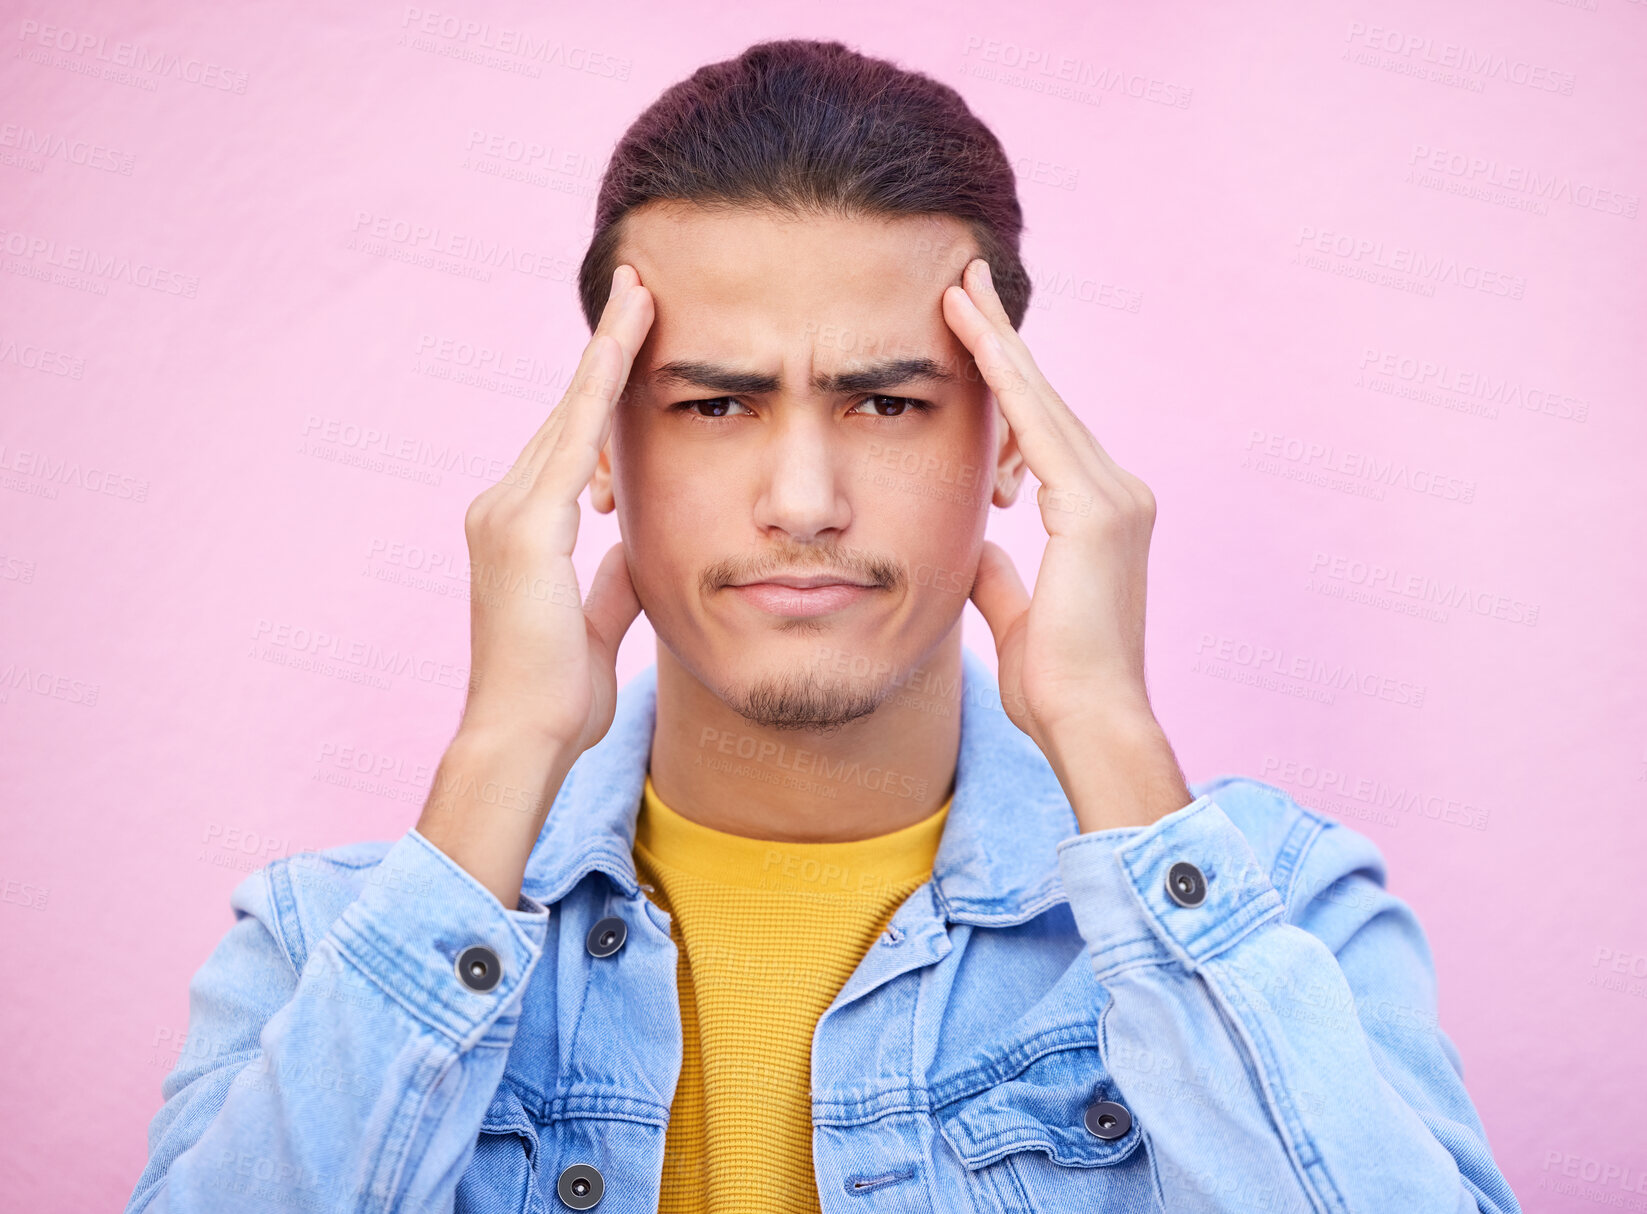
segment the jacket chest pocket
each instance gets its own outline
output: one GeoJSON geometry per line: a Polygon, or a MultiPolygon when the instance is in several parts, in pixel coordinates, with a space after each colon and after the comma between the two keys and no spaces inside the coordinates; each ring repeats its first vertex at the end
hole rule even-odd
{"type": "Polygon", "coordinates": [[[538,1131],[514,1089],[506,1080],[500,1084],[482,1122],[473,1156],[457,1187],[453,1214],[547,1214],[537,1181],[539,1147],[538,1131]]]}
{"type": "Polygon", "coordinates": [[[940,1107],[935,1113],[941,1135],[965,1169],[970,1198],[984,1211],[1034,1212],[1155,1209],[1146,1151],[1138,1150],[1143,1134],[1109,1077],[1096,1045],[1078,1044],[1045,1053],[1015,1073],[940,1107]]]}
{"type": "Polygon", "coordinates": [[[474,1156],[459,1185],[455,1214],[556,1214],[575,1209],[596,1209],[597,1214],[656,1214],[667,1113],[657,1108],[610,1095],[562,1097],[562,1102],[578,1106],[546,1119],[540,1107],[529,1112],[517,1091],[504,1079],[483,1119],[474,1156]]]}

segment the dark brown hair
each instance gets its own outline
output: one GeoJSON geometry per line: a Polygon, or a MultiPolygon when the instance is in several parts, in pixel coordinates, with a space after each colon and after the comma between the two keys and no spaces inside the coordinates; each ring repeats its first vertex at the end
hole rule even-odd
{"type": "Polygon", "coordinates": [[[579,302],[592,332],[606,303],[627,212],[655,199],[679,199],[710,206],[746,206],[795,213],[862,215],[944,214],[967,224],[1015,329],[1029,306],[1030,284],[1017,251],[1023,223],[1013,169],[998,140],[953,88],[922,74],[852,50],[839,41],[796,40],[755,43],[735,58],[704,66],[660,94],[620,139],[604,174],[597,199],[594,235],[578,272],[579,302]]]}

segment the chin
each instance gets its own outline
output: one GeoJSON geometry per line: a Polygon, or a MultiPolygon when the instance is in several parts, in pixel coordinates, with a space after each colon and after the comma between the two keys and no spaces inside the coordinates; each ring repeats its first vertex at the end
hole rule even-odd
{"type": "MultiPolygon", "coordinates": [[[[718,682],[718,693],[723,702],[741,717],[764,728],[829,733],[873,714],[885,698],[885,680],[853,672],[837,673],[837,665],[845,665],[845,651],[831,647],[827,641],[813,641],[804,648],[768,646],[768,657],[754,658],[750,649],[763,643],[753,639],[739,648],[746,660],[732,664],[729,677],[718,682]],[[787,658],[782,650],[795,649],[787,658]]],[[[891,663],[862,657],[858,663],[884,675],[891,674],[891,663]]]]}

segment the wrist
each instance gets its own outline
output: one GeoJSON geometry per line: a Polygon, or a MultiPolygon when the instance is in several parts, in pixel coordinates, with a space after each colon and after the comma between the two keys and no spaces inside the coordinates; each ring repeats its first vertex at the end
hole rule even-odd
{"type": "Polygon", "coordinates": [[[529,830],[535,839],[555,793],[576,758],[575,747],[550,739],[531,729],[473,727],[464,724],[453,737],[434,775],[424,810],[424,818],[494,819],[505,826],[529,830]]]}
{"type": "Polygon", "coordinates": [[[541,714],[519,703],[496,696],[484,697],[471,693],[464,706],[453,740],[478,749],[490,746],[502,748],[520,748],[523,752],[557,754],[576,747],[579,725],[566,719],[551,723],[541,714]]]}
{"type": "Polygon", "coordinates": [[[575,748],[549,742],[533,731],[484,729],[461,727],[441,759],[416,828],[419,834],[485,885],[507,908],[515,905],[527,861],[554,799],[576,757],[575,748]]]}
{"type": "Polygon", "coordinates": [[[536,763],[547,768],[565,764],[568,768],[578,755],[578,746],[561,735],[535,725],[491,719],[466,712],[448,746],[448,752],[455,750],[482,760],[501,758],[536,763]]]}
{"type": "Polygon", "coordinates": [[[1147,826],[1193,801],[1167,736],[1151,714],[1103,715],[1065,727],[1049,740],[1048,757],[1074,811],[1082,833],[1119,827],[1147,826]]]}

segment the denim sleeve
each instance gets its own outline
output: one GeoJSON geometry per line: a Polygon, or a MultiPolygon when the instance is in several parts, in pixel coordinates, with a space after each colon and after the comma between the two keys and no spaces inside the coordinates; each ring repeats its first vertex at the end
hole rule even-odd
{"type": "Polygon", "coordinates": [[[1384,858],[1367,837],[1300,809],[1284,794],[1256,781],[1238,780],[1215,788],[1151,825],[1078,834],[1058,845],[1059,871],[1095,972],[1112,997],[1100,1025],[1106,1062],[1151,1151],[1165,1210],[1520,1213],[1520,1206],[1494,1162],[1481,1123],[1464,1086],[1459,1055],[1436,1021],[1435,968],[1415,912],[1385,890],[1384,858]],[[1198,905],[1181,905],[1166,892],[1168,872],[1186,860],[1205,878],[1205,897],[1198,905]],[[1277,861],[1267,871],[1220,799],[1273,839],[1277,861]]]}
{"type": "Polygon", "coordinates": [[[307,856],[280,861],[240,883],[231,899],[237,920],[190,983],[190,1023],[182,1055],[162,1086],[164,1103],[149,1127],[149,1157],[126,1211],[450,1209],[490,1101],[498,1088],[515,1030],[522,993],[543,950],[549,911],[529,898],[508,912],[490,892],[413,829],[370,867],[307,856]],[[293,905],[307,880],[316,898],[354,896],[323,935],[306,942],[293,905]],[[456,957],[474,944],[490,948],[501,962],[501,978],[491,990],[478,994],[458,979],[456,957]]]}

